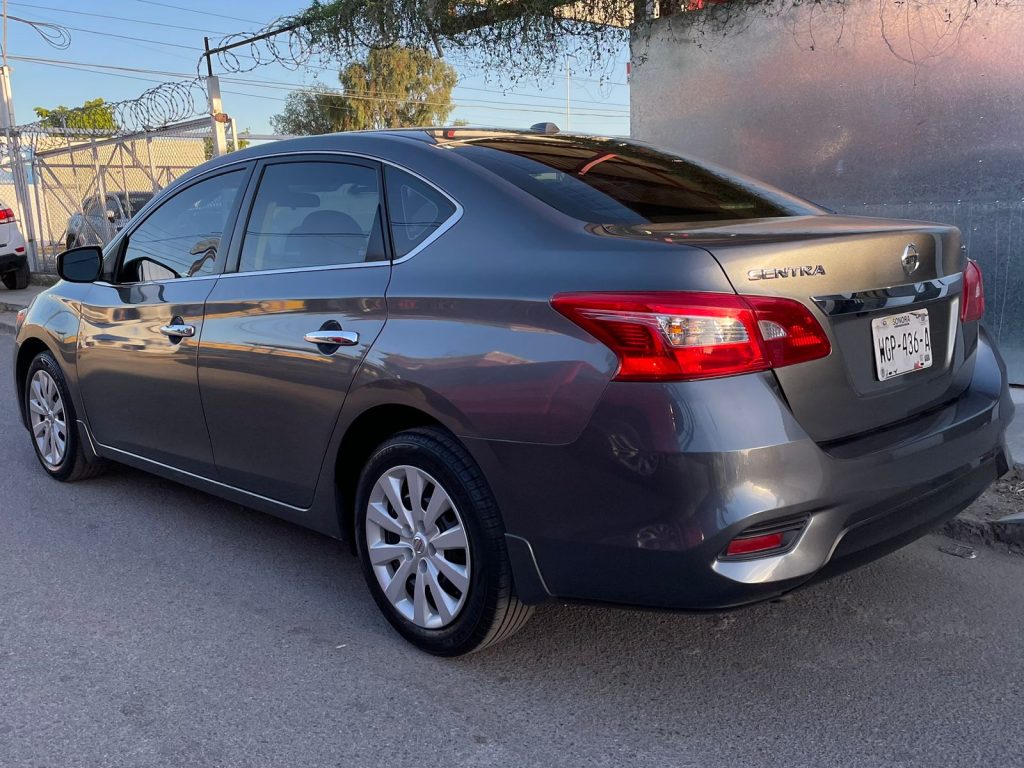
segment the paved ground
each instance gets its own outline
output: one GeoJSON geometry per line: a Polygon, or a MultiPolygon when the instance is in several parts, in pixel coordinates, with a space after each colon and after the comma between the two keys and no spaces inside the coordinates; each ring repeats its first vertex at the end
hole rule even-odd
{"type": "Polygon", "coordinates": [[[0,462],[7,478],[0,493],[0,767],[282,766],[673,766],[1011,766],[1024,764],[1024,559],[981,549],[973,561],[939,552],[946,540],[934,536],[865,569],[798,594],[786,601],[719,616],[693,616],[553,605],[543,606],[522,634],[491,651],[453,662],[426,657],[399,641],[372,606],[353,558],[331,540],[127,468],[73,487],[45,479],[14,416],[9,370],[10,338],[0,336],[0,462]]]}

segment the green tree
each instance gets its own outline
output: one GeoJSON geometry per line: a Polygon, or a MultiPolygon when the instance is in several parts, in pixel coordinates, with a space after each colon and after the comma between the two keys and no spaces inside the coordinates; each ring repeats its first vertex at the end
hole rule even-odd
{"type": "MultiPolygon", "coordinates": [[[[235,143],[229,136],[226,140],[226,148],[228,153],[238,150],[246,149],[251,143],[248,138],[251,130],[247,128],[239,134],[236,148],[235,143]]],[[[206,160],[212,159],[214,155],[214,142],[212,137],[203,138],[204,152],[206,160]]]]}
{"type": "Polygon", "coordinates": [[[347,112],[347,102],[341,94],[322,85],[318,84],[307,90],[292,92],[287,98],[282,112],[270,118],[271,125],[277,133],[295,135],[318,135],[346,130],[344,118],[347,112]]]}
{"type": "Polygon", "coordinates": [[[111,135],[117,132],[118,128],[111,105],[107,104],[103,98],[86,100],[81,107],[70,107],[61,106],[51,109],[35,106],[34,111],[42,126],[55,129],[87,132],[93,135],[111,135]]]}
{"type": "Polygon", "coordinates": [[[349,64],[339,74],[340,92],[320,86],[290,94],[282,113],[271,118],[274,129],[280,133],[305,135],[356,130],[408,127],[444,123],[454,108],[451,97],[457,78],[455,68],[420,48],[395,47],[372,49],[365,60],[349,64]]]}

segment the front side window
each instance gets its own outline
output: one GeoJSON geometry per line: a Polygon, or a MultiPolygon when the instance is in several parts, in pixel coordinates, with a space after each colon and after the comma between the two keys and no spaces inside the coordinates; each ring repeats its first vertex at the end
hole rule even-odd
{"type": "Polygon", "coordinates": [[[157,207],[128,238],[118,278],[118,282],[136,282],[173,279],[213,274],[217,266],[217,260],[228,219],[245,178],[245,172],[240,169],[203,180],[177,193],[157,207]]]}
{"type": "Polygon", "coordinates": [[[385,183],[387,192],[392,238],[396,259],[405,256],[424,241],[455,213],[455,207],[451,201],[437,190],[409,173],[388,166],[385,171],[385,183]]]}
{"type": "Polygon", "coordinates": [[[238,268],[239,272],[306,268],[386,260],[382,231],[379,174],[376,168],[348,163],[324,161],[278,163],[267,166],[263,173],[247,224],[238,268]]]}

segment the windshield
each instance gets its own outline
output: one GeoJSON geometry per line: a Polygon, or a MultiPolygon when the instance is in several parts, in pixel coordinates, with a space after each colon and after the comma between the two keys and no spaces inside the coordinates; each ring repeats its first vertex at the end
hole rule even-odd
{"type": "Polygon", "coordinates": [[[811,206],[802,207],[796,199],[757,184],[642,145],[603,139],[515,136],[468,140],[447,145],[449,149],[493,172],[565,214],[584,221],[611,224],[632,224],[750,219],[817,213],[811,206]]]}
{"type": "Polygon", "coordinates": [[[153,197],[153,193],[141,192],[129,192],[124,195],[119,195],[123,202],[127,196],[126,214],[130,216],[139,211],[153,197]]]}

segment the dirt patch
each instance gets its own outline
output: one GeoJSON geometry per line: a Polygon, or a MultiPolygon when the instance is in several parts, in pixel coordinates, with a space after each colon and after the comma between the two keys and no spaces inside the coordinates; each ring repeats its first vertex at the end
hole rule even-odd
{"type": "Polygon", "coordinates": [[[943,532],[956,540],[983,544],[1024,554],[1024,522],[1001,522],[1006,517],[1024,512],[1024,465],[1018,465],[988,489],[965,511],[945,525],[943,532]]]}

